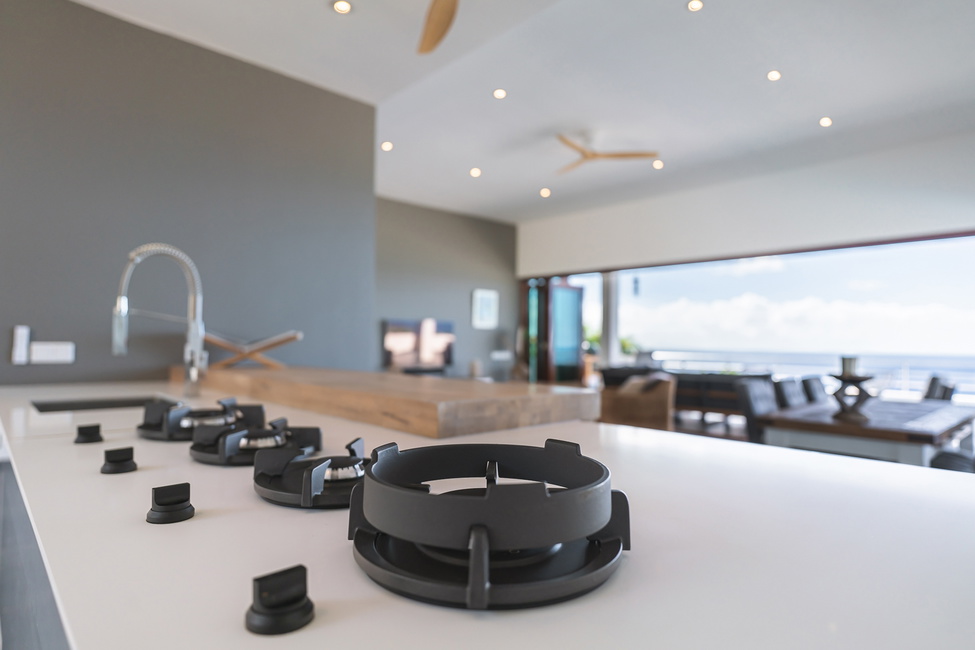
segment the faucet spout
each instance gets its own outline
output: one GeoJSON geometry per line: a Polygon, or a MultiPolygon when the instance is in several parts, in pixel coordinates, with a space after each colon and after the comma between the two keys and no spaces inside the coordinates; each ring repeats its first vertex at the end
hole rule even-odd
{"type": "Polygon", "coordinates": [[[129,260],[123,272],[113,314],[112,339],[112,350],[114,355],[125,355],[127,351],[129,310],[127,293],[130,280],[135,267],[146,258],[156,255],[163,255],[176,261],[182,269],[187,282],[188,292],[187,321],[188,326],[186,343],[184,347],[185,385],[187,396],[199,395],[199,382],[206,370],[208,361],[208,353],[204,350],[205,329],[202,317],[202,287],[199,273],[194,263],[184,252],[173,246],[161,243],[149,243],[132,250],[128,256],[129,260]]]}

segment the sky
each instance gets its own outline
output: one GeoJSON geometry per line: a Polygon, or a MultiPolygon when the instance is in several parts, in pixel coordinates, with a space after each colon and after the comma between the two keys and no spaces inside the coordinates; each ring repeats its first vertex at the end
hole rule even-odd
{"type": "MultiPolygon", "coordinates": [[[[633,338],[642,350],[701,350],[955,356],[975,356],[975,237],[951,239],[642,269],[619,272],[620,336],[633,338]]],[[[598,274],[574,277],[585,289],[584,322],[598,329],[601,321],[601,294],[598,274]]]]}

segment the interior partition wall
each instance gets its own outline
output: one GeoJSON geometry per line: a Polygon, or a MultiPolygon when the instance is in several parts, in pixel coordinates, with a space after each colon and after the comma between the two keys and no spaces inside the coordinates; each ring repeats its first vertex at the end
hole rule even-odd
{"type": "MultiPolygon", "coordinates": [[[[293,329],[304,332],[303,340],[274,350],[269,356],[289,364],[372,370],[379,365],[378,326],[375,316],[375,197],[373,187],[375,108],[135,25],[66,0],[5,0],[0,5],[0,170],[3,233],[0,237],[0,337],[9,342],[14,325],[30,325],[34,340],[75,342],[76,362],[62,365],[12,365],[9,346],[0,346],[0,384],[160,379],[181,362],[186,324],[132,318],[128,356],[116,357],[110,352],[111,312],[128,252],[148,242],[164,242],[185,251],[200,270],[204,293],[203,316],[207,329],[234,341],[249,342],[293,329]]],[[[177,265],[158,256],[141,263],[130,284],[130,306],[180,316],[186,313],[186,283],[177,265]]]]}

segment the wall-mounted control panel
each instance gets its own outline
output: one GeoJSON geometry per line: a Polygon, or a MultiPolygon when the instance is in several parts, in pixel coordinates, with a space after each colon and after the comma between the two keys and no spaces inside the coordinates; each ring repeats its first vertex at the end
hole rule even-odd
{"type": "Polygon", "coordinates": [[[37,341],[30,344],[30,364],[70,364],[75,362],[75,342],[45,342],[37,341]]]}

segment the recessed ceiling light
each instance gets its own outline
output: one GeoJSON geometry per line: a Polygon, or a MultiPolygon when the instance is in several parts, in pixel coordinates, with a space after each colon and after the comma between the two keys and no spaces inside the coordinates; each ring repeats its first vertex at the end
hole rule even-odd
{"type": "Polygon", "coordinates": [[[780,80],[782,76],[780,71],[776,70],[770,70],[767,75],[767,79],[770,81],[776,81],[780,80]]]}
{"type": "Polygon", "coordinates": [[[544,198],[548,198],[550,197],[552,193],[550,189],[546,187],[544,187],[540,189],[539,193],[540,197],[544,198]]]}
{"type": "Polygon", "coordinates": [[[350,12],[352,7],[350,3],[344,0],[339,0],[333,3],[333,8],[337,13],[342,14],[346,14],[350,12]]]}
{"type": "Polygon", "coordinates": [[[659,170],[664,168],[664,163],[662,160],[656,159],[658,160],[654,160],[652,164],[653,168],[659,170]]]}
{"type": "Polygon", "coordinates": [[[380,147],[382,151],[387,152],[392,151],[394,147],[393,143],[389,141],[385,141],[381,143],[380,147]]]}
{"type": "Polygon", "coordinates": [[[493,91],[494,98],[499,99],[503,99],[507,97],[507,93],[504,89],[498,88],[493,91]]]}
{"type": "Polygon", "coordinates": [[[690,0],[687,6],[690,11],[694,12],[698,11],[703,8],[703,4],[702,0],[690,0]]]}
{"type": "Polygon", "coordinates": [[[819,121],[820,126],[824,127],[828,127],[832,125],[833,121],[830,117],[822,117],[819,121]]]}
{"type": "Polygon", "coordinates": [[[470,169],[469,173],[471,177],[476,178],[480,177],[482,172],[481,168],[474,167],[470,169]]]}

